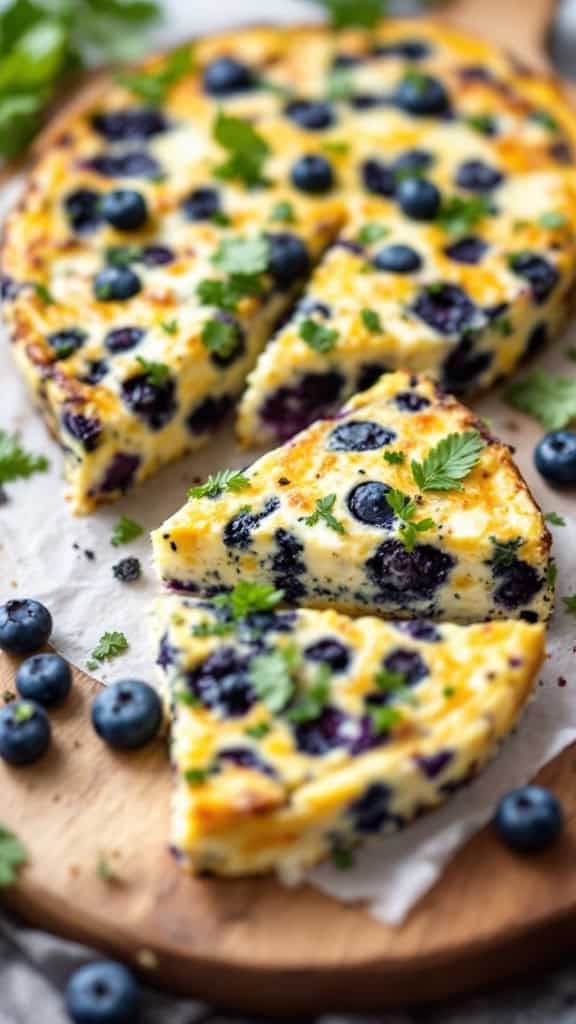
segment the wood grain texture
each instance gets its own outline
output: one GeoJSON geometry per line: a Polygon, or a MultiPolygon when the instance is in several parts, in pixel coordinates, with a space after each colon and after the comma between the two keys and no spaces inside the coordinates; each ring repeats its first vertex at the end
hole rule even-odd
{"type": "MultiPolygon", "coordinates": [[[[181,873],[166,848],[171,783],[164,744],[160,742],[138,753],[122,755],[109,751],[91,730],[88,711],[98,685],[75,669],[73,693],[66,706],[52,715],[55,745],[39,766],[14,770],[0,764],[0,819],[24,840],[31,857],[16,886],[2,895],[7,905],[38,926],[84,941],[135,966],[154,984],[227,1006],[271,1014],[379,1007],[445,997],[557,956],[561,950],[576,946],[576,749],[566,751],[538,776],[562,798],[567,820],[566,832],[556,849],[536,859],[520,859],[501,847],[487,828],[458,853],[439,884],[424,898],[401,929],[390,929],[371,919],[362,907],[343,906],[312,889],[283,890],[275,881],[201,881],[181,873]],[[117,879],[103,882],[98,873],[98,860],[104,855],[117,879]]],[[[450,7],[450,20],[510,47],[531,64],[544,66],[542,39],[553,7],[551,0],[527,0],[525,5],[497,0],[459,0],[450,7]]],[[[540,430],[525,418],[513,415],[520,428],[520,461],[530,479],[530,454],[540,430]]],[[[559,512],[573,510],[574,500],[553,495],[532,475],[540,499],[559,512]]],[[[13,689],[16,662],[0,654],[0,692],[13,689]]]]}

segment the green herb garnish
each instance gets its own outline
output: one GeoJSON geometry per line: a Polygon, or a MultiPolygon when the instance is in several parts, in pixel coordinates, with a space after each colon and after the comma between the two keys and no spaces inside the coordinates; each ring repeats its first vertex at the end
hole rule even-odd
{"type": "Polygon", "coordinates": [[[40,283],[34,283],[33,288],[38,298],[46,305],[53,305],[57,303],[48,287],[40,283]]]}
{"type": "Polygon", "coordinates": [[[26,451],[22,446],[17,434],[12,434],[0,429],[0,486],[21,479],[27,479],[37,473],[46,471],[49,466],[47,458],[42,455],[36,455],[26,451]]]}
{"type": "Polygon", "coordinates": [[[332,512],[337,498],[336,494],[330,494],[330,495],[317,499],[313,513],[304,519],[306,526],[313,526],[322,520],[327,526],[336,532],[343,534],[347,531],[341,522],[335,518],[332,512]]]}
{"type": "Polygon", "coordinates": [[[237,492],[251,486],[249,479],[242,470],[236,470],[226,469],[209,476],[204,484],[190,488],[188,492],[188,498],[197,499],[206,497],[211,498],[215,498],[219,497],[226,492],[237,492]]]}
{"type": "Polygon", "coordinates": [[[565,596],[562,597],[562,601],[565,607],[566,612],[570,614],[576,614],[576,593],[575,595],[565,596]]]}
{"type": "Polygon", "coordinates": [[[479,113],[465,117],[465,124],[473,130],[485,135],[490,135],[494,130],[495,125],[494,118],[490,113],[483,114],[479,113]]]}
{"type": "Polygon", "coordinates": [[[542,227],[550,229],[556,229],[565,226],[567,222],[566,216],[562,213],[558,211],[549,211],[544,213],[538,218],[538,222],[542,227]]]}
{"type": "Polygon", "coordinates": [[[387,733],[391,729],[398,725],[402,719],[402,713],[397,707],[386,706],[376,706],[370,707],[369,712],[375,730],[379,735],[387,733]]]}
{"type": "Polygon", "coordinates": [[[366,308],[361,310],[361,317],[364,327],[371,333],[382,333],[383,329],[384,329],[378,312],[372,309],[366,308]]]}
{"type": "Polygon", "coordinates": [[[520,537],[507,541],[499,541],[495,536],[490,537],[493,547],[493,552],[490,564],[497,570],[504,571],[512,567],[516,562],[519,549],[523,546],[524,540],[520,537]]]}
{"type": "Polygon", "coordinates": [[[267,611],[274,609],[282,600],[284,596],[284,590],[277,589],[267,584],[263,584],[242,580],[230,593],[218,596],[214,600],[215,604],[229,608],[235,621],[245,618],[249,614],[254,612],[267,611]]]}
{"type": "Polygon", "coordinates": [[[204,622],[192,626],[191,631],[191,635],[196,638],[203,638],[226,635],[232,631],[233,627],[231,623],[221,622],[204,622]]]}
{"type": "Polygon", "coordinates": [[[27,862],[27,853],[23,844],[14,833],[10,831],[4,826],[0,825],[0,888],[5,888],[11,886],[16,880],[18,869],[27,862]]]}
{"type": "Polygon", "coordinates": [[[113,532],[111,538],[111,545],[118,546],[132,541],[143,535],[144,528],[136,521],[124,515],[122,515],[113,528],[113,532]]]}
{"type": "Polygon", "coordinates": [[[127,266],[134,262],[138,262],[142,256],[142,247],[139,245],[131,244],[129,245],[118,245],[108,246],[105,251],[105,260],[108,265],[119,266],[127,266]]]}
{"type": "Polygon", "coordinates": [[[319,716],[328,702],[330,694],[331,671],[328,665],[324,664],[319,666],[314,681],[299,697],[288,711],[286,717],[294,723],[301,723],[313,720],[319,716]]]}
{"type": "Polygon", "coordinates": [[[399,465],[405,463],[405,454],[401,451],[397,451],[391,450],[383,453],[383,458],[388,464],[393,465],[399,465]]]}
{"type": "Polygon", "coordinates": [[[289,224],[292,224],[296,222],[296,217],[293,205],[292,203],[286,200],[280,200],[273,206],[270,212],[269,219],[272,222],[277,222],[289,224]]]}
{"type": "Polygon", "coordinates": [[[264,138],[257,133],[250,121],[232,116],[220,111],[215,120],[213,128],[214,139],[228,152],[228,159],[214,170],[220,178],[241,180],[248,188],[270,184],[263,174],[264,163],[271,149],[264,138]]]}
{"type": "Polygon", "coordinates": [[[402,523],[398,536],[405,548],[409,553],[413,551],[419,534],[427,531],[435,527],[435,522],[430,518],[418,521],[414,520],[417,509],[416,503],[397,489],[391,488],[386,494],[386,501],[396,516],[402,523]]]}
{"type": "Polygon", "coordinates": [[[173,87],[192,70],[193,56],[191,45],[187,45],[174,50],[166,59],[163,65],[157,72],[139,72],[121,71],[116,76],[117,82],[135,95],[149,104],[156,106],[164,103],[173,87]]]}
{"type": "Polygon", "coordinates": [[[374,27],[379,19],[383,15],[385,7],[383,0],[316,0],[326,11],[330,18],[332,27],[336,30],[351,27],[370,29],[374,27]]]}
{"type": "Polygon", "coordinates": [[[546,580],[549,586],[554,589],[556,584],[558,572],[558,568],[556,562],[552,560],[548,564],[546,571],[546,580]]]}
{"type": "Polygon", "coordinates": [[[170,369],[168,365],[164,363],[155,361],[150,361],[141,356],[137,356],[136,360],[141,366],[150,385],[157,387],[161,387],[170,379],[170,369]]]}
{"type": "Polygon", "coordinates": [[[460,482],[477,465],[482,449],[487,445],[477,430],[460,433],[453,433],[446,436],[432,449],[421,463],[412,460],[411,466],[414,480],[421,491],[440,490],[462,490],[460,482]]]}
{"type": "Polygon", "coordinates": [[[332,835],[330,845],[330,858],[333,865],[340,870],[349,870],[354,867],[355,859],[355,851],[354,844],[342,836],[336,835],[332,835]]]}
{"type": "Polygon", "coordinates": [[[223,239],[213,257],[212,262],[226,273],[248,275],[258,274],[267,271],[270,255],[270,245],[267,239],[262,236],[257,236],[252,238],[232,237],[223,239]]]}
{"type": "Polygon", "coordinates": [[[207,350],[214,355],[224,359],[230,357],[235,350],[238,344],[238,335],[236,325],[223,320],[215,319],[207,320],[204,325],[201,336],[202,342],[207,350]]]}
{"type": "Polygon", "coordinates": [[[162,321],[160,325],[163,331],[170,336],[173,336],[177,334],[179,329],[179,323],[177,319],[162,321]]]}
{"type": "Polygon", "coordinates": [[[556,118],[545,109],[531,111],[528,116],[529,120],[536,122],[552,133],[556,133],[560,128],[560,124],[556,118]]]}
{"type": "Polygon", "coordinates": [[[252,660],[249,670],[249,678],[259,698],[273,714],[278,714],[284,710],[295,692],[294,673],[299,663],[300,657],[299,651],[290,644],[265,654],[257,656],[252,660]]]}
{"type": "Polygon", "coordinates": [[[358,242],[364,245],[367,245],[377,241],[385,237],[389,234],[389,228],[382,224],[377,222],[369,222],[362,226],[357,234],[358,242]]]}
{"type": "Polygon", "coordinates": [[[566,525],[565,519],[561,516],[554,512],[551,512],[544,515],[544,520],[550,524],[562,527],[566,525]]]}
{"type": "Polygon", "coordinates": [[[210,774],[210,768],[192,768],[184,771],[184,780],[191,786],[198,786],[204,784],[207,780],[210,774]]]}
{"type": "Polygon", "coordinates": [[[87,663],[87,669],[92,670],[97,668],[99,663],[113,659],[121,655],[127,651],[129,647],[129,643],[124,633],[116,631],[104,633],[91,653],[90,659],[87,663]]]}
{"type": "Polygon", "coordinates": [[[543,370],[534,369],[521,380],[512,384],[506,394],[507,401],[514,407],[535,417],[549,431],[561,429],[568,425],[576,416],[576,378],[554,374],[550,374],[543,370]]]}
{"type": "Polygon", "coordinates": [[[456,195],[446,199],[443,203],[437,218],[438,224],[451,236],[456,237],[466,235],[481,221],[491,213],[490,201],[484,196],[477,195],[466,198],[456,195]]]}
{"type": "Polygon", "coordinates": [[[261,721],[248,726],[244,729],[244,733],[248,736],[256,740],[264,738],[271,730],[271,726],[269,722],[261,721]]]}
{"type": "Polygon", "coordinates": [[[338,331],[329,328],[313,320],[308,318],[301,323],[299,331],[300,336],[310,348],[319,353],[324,354],[332,350],[334,347],[338,338],[338,331]]]}

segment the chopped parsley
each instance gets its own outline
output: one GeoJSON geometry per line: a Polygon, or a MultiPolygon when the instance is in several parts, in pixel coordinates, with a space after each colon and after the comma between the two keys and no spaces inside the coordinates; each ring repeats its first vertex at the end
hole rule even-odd
{"type": "Polygon", "coordinates": [[[272,713],[278,713],[284,710],[294,694],[295,686],[293,675],[299,663],[300,655],[298,650],[292,645],[287,645],[265,654],[259,655],[252,659],[249,670],[249,677],[259,698],[272,713]]]}
{"type": "Polygon", "coordinates": [[[264,138],[259,135],[249,120],[232,116],[220,111],[217,115],[213,128],[213,138],[227,151],[228,158],[214,170],[220,178],[239,180],[250,188],[269,184],[263,173],[264,165],[270,151],[270,147],[264,138]]]}
{"type": "Polygon", "coordinates": [[[27,853],[23,843],[19,840],[15,834],[0,824],[0,888],[5,888],[12,885],[16,880],[18,869],[27,862],[27,853]]]}
{"type": "Polygon", "coordinates": [[[37,473],[44,472],[49,468],[49,463],[46,457],[28,452],[23,448],[17,434],[12,434],[0,429],[0,486],[21,479],[27,479],[37,473]]]}
{"type": "Polygon", "coordinates": [[[377,222],[369,222],[362,226],[359,231],[357,236],[358,242],[366,246],[383,238],[389,234],[389,228],[382,224],[377,222]]]}
{"type": "Polygon", "coordinates": [[[167,58],[161,69],[155,72],[119,72],[116,76],[116,81],[146,103],[156,106],[163,104],[172,88],[192,70],[193,58],[192,48],[188,45],[174,50],[167,58]]]}
{"type": "Polygon", "coordinates": [[[46,305],[53,305],[57,303],[48,287],[40,283],[34,283],[32,286],[38,298],[46,305]]]}
{"type": "Polygon", "coordinates": [[[480,222],[491,213],[490,201],[484,196],[478,195],[465,198],[457,194],[444,200],[436,221],[450,236],[457,237],[466,235],[480,222]]]}
{"type": "Polygon", "coordinates": [[[204,784],[207,780],[210,774],[210,768],[192,768],[185,771],[184,774],[185,781],[192,786],[198,786],[204,784]]]}
{"type": "Polygon", "coordinates": [[[400,451],[389,450],[383,453],[383,458],[388,464],[393,465],[399,465],[405,463],[405,456],[404,452],[400,451]]]}
{"type": "Polygon", "coordinates": [[[242,470],[236,470],[226,469],[209,476],[204,484],[190,488],[188,492],[188,498],[198,499],[206,497],[211,498],[216,498],[221,496],[225,492],[238,492],[250,486],[250,480],[242,470]]]}
{"type": "Polygon", "coordinates": [[[265,721],[261,721],[245,727],[244,731],[247,736],[256,740],[264,738],[271,730],[271,724],[265,721]]]}
{"type": "Polygon", "coordinates": [[[179,323],[177,319],[173,319],[169,320],[162,321],[160,326],[165,333],[171,336],[177,335],[179,328],[179,323]]]}
{"type": "Polygon", "coordinates": [[[566,525],[565,519],[561,516],[554,512],[551,512],[544,515],[544,520],[550,524],[562,527],[566,525]]]}
{"type": "Polygon", "coordinates": [[[522,538],[518,537],[509,541],[499,541],[496,537],[492,536],[490,537],[493,547],[493,551],[490,563],[495,569],[504,571],[510,568],[516,563],[519,549],[523,546],[524,542],[522,538]]]}
{"type": "Polygon", "coordinates": [[[343,534],[347,531],[341,522],[335,518],[332,511],[336,502],[337,494],[331,494],[316,500],[315,508],[311,515],[310,515],[303,520],[307,526],[314,526],[321,520],[330,528],[336,532],[343,534]]]}
{"type": "Polygon", "coordinates": [[[222,270],[231,274],[251,275],[266,272],[270,256],[270,246],[268,240],[263,235],[250,238],[234,237],[223,239],[211,261],[222,270]]]}
{"type": "Polygon", "coordinates": [[[412,460],[411,466],[413,478],[421,491],[462,489],[460,482],[478,463],[481,452],[486,444],[477,430],[465,431],[467,432],[449,434],[444,438],[431,450],[421,463],[412,460]]]}
{"type": "Polygon", "coordinates": [[[107,856],[103,851],[99,851],[96,864],[96,873],[100,880],[107,883],[118,881],[118,877],[113,868],[107,856]]]}
{"type": "Polygon", "coordinates": [[[350,143],[344,140],[328,139],[321,143],[321,147],[326,153],[334,155],[342,155],[348,152],[350,148],[350,143]]]}
{"type": "Polygon", "coordinates": [[[375,674],[374,681],[378,688],[388,693],[392,693],[404,689],[406,682],[406,678],[405,673],[398,671],[393,671],[385,669],[379,669],[375,674]]]}
{"type": "Polygon", "coordinates": [[[383,326],[378,312],[372,309],[365,308],[361,310],[361,317],[364,327],[371,333],[381,333],[383,330],[383,326]]]}
{"type": "Polygon", "coordinates": [[[351,75],[350,71],[344,68],[336,68],[329,71],[326,80],[326,99],[330,101],[345,101],[354,95],[355,88],[353,76],[351,75]]]}
{"type": "Polygon", "coordinates": [[[122,515],[113,528],[113,532],[111,538],[111,544],[114,546],[119,546],[136,539],[143,534],[144,528],[136,521],[124,515],[122,515]]]}
{"type": "Polygon", "coordinates": [[[155,387],[162,387],[168,380],[170,376],[170,367],[164,363],[155,361],[150,361],[141,356],[137,356],[136,360],[141,366],[146,376],[148,383],[155,387]]]}
{"type": "Polygon", "coordinates": [[[114,266],[127,266],[134,262],[138,262],[142,256],[142,246],[134,244],[118,245],[108,246],[105,251],[105,259],[107,264],[114,266]]]}
{"type": "Polygon", "coordinates": [[[534,369],[521,380],[512,384],[506,394],[506,399],[515,408],[533,416],[549,431],[561,429],[568,425],[576,416],[576,378],[548,373],[544,370],[534,369]]]}
{"type": "Polygon", "coordinates": [[[263,584],[242,580],[237,585],[230,593],[218,596],[213,600],[217,605],[229,608],[235,621],[242,619],[252,612],[268,611],[274,609],[282,600],[284,596],[284,591],[273,587],[267,584],[263,584]]]}
{"type": "Polygon", "coordinates": [[[546,571],[546,581],[551,588],[554,589],[556,584],[558,572],[558,568],[555,561],[551,560],[548,565],[546,571]]]}
{"type": "Polygon", "coordinates": [[[556,211],[549,211],[544,213],[538,218],[538,222],[542,227],[550,229],[556,229],[565,226],[567,222],[566,217],[562,212],[556,211]]]}
{"type": "Polygon", "coordinates": [[[277,222],[289,224],[292,224],[296,222],[296,217],[293,204],[287,200],[280,200],[273,206],[270,212],[269,219],[272,222],[277,222]]]}
{"type": "Polygon", "coordinates": [[[338,333],[335,329],[331,329],[309,318],[304,320],[300,326],[299,332],[300,336],[310,348],[319,353],[323,354],[327,353],[333,349],[338,338],[338,333]]]}
{"type": "Polygon", "coordinates": [[[427,531],[435,527],[435,522],[430,518],[417,521],[413,520],[416,512],[416,503],[397,489],[393,488],[386,493],[386,501],[402,524],[398,535],[405,548],[409,553],[413,551],[419,534],[427,531]]]}
{"type": "Polygon", "coordinates": [[[204,325],[201,336],[202,342],[207,350],[211,353],[223,359],[230,357],[235,350],[238,343],[238,337],[236,325],[220,319],[210,319],[204,325]]]}
{"type": "Polygon", "coordinates": [[[465,118],[465,124],[473,130],[485,135],[489,135],[493,132],[495,125],[494,117],[488,113],[484,114],[480,113],[471,115],[465,118]]]}
{"type": "Polygon", "coordinates": [[[330,844],[330,858],[333,865],[340,870],[349,870],[354,867],[355,861],[355,849],[353,843],[349,840],[342,836],[336,834],[331,837],[330,844]]]}
{"type": "Polygon", "coordinates": [[[127,651],[129,647],[129,643],[124,633],[116,631],[104,633],[91,653],[90,660],[85,664],[89,670],[93,670],[97,668],[99,663],[113,659],[121,655],[127,651]]]}
{"type": "Polygon", "coordinates": [[[191,635],[196,638],[203,638],[215,636],[222,636],[231,632],[233,628],[231,623],[221,622],[204,622],[192,626],[191,631],[191,635]]]}
{"type": "Polygon", "coordinates": [[[369,713],[375,730],[379,735],[386,733],[400,723],[402,719],[402,713],[397,707],[383,705],[385,706],[374,706],[369,709],[369,713]]]}
{"type": "Polygon", "coordinates": [[[501,316],[494,321],[493,324],[494,329],[498,331],[503,337],[508,337],[512,335],[513,331],[513,326],[511,320],[505,316],[501,316]]]}
{"type": "Polygon", "coordinates": [[[555,133],[559,131],[560,125],[557,119],[545,109],[532,110],[528,116],[529,120],[533,121],[539,124],[551,133],[555,133]]]}
{"type": "Polygon", "coordinates": [[[316,676],[310,687],[303,692],[287,713],[287,718],[293,723],[304,723],[318,718],[328,702],[330,694],[331,671],[329,666],[325,664],[318,665],[316,676]]]}
{"type": "Polygon", "coordinates": [[[384,12],[385,5],[382,0],[317,0],[325,9],[330,18],[332,27],[336,30],[351,27],[370,29],[374,27],[384,12]]]}
{"type": "Polygon", "coordinates": [[[260,275],[243,275],[235,274],[226,279],[204,279],[199,282],[196,291],[197,296],[203,304],[214,306],[227,312],[235,312],[239,303],[242,298],[260,294],[264,285],[260,275]]]}
{"type": "Polygon", "coordinates": [[[576,614],[576,594],[568,596],[563,596],[562,599],[566,611],[570,614],[576,614]]]}

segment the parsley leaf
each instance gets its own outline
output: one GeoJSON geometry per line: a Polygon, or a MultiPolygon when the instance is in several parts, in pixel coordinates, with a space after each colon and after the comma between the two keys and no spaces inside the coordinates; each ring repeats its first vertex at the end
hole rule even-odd
{"type": "Polygon", "coordinates": [[[248,726],[244,730],[245,734],[250,737],[257,740],[263,738],[271,731],[271,726],[269,722],[261,721],[248,726]]]}
{"type": "Polygon", "coordinates": [[[549,211],[544,213],[538,218],[538,222],[542,227],[550,229],[556,229],[565,226],[567,222],[566,217],[564,214],[558,211],[549,211]]]}
{"type": "Polygon", "coordinates": [[[26,451],[21,445],[17,434],[10,434],[0,428],[0,485],[12,482],[19,479],[26,479],[37,473],[46,471],[49,466],[47,458],[42,455],[36,455],[26,451]]]}
{"type": "Polygon", "coordinates": [[[205,783],[210,775],[210,768],[192,768],[184,771],[184,778],[187,783],[192,786],[197,786],[205,783]]]}
{"type": "Polygon", "coordinates": [[[40,283],[34,283],[33,288],[38,298],[46,305],[52,305],[56,304],[54,297],[48,287],[40,283]]]}
{"type": "Polygon", "coordinates": [[[229,594],[221,595],[215,598],[215,604],[229,607],[235,620],[243,619],[252,612],[273,610],[284,597],[284,590],[276,589],[270,585],[242,580],[229,594]]]}
{"type": "Polygon", "coordinates": [[[236,325],[216,318],[206,321],[203,328],[201,338],[202,342],[208,351],[217,356],[223,359],[227,359],[235,350],[238,343],[238,337],[236,325]]]}
{"type": "Polygon", "coordinates": [[[188,492],[188,498],[198,499],[206,497],[211,498],[216,498],[225,492],[237,492],[251,486],[249,479],[242,470],[236,470],[226,469],[209,476],[204,484],[190,488],[188,492]]]}
{"type": "Polygon", "coordinates": [[[215,636],[222,636],[231,632],[233,628],[231,623],[219,622],[204,622],[192,626],[191,631],[192,636],[196,638],[203,638],[215,636]]]}
{"type": "Polygon", "coordinates": [[[546,580],[549,586],[554,589],[556,584],[558,572],[558,568],[556,563],[552,559],[548,564],[545,575],[546,576],[546,580]]]}
{"type": "Polygon", "coordinates": [[[250,238],[234,237],[223,239],[212,259],[213,263],[225,272],[232,274],[250,275],[265,272],[268,267],[270,256],[270,244],[263,235],[250,238]]]}
{"type": "Polygon", "coordinates": [[[128,245],[118,245],[108,246],[105,251],[105,260],[107,264],[114,266],[127,266],[134,262],[138,262],[142,257],[142,246],[134,244],[128,245]]]}
{"type": "Polygon", "coordinates": [[[338,338],[338,332],[309,318],[304,320],[300,326],[299,334],[309,347],[318,353],[325,354],[333,349],[338,338]]]}
{"type": "Polygon", "coordinates": [[[357,238],[359,243],[368,245],[381,239],[389,234],[389,229],[383,224],[376,222],[369,222],[362,226],[359,231],[357,238]]]}
{"type": "Polygon", "coordinates": [[[149,104],[160,105],[165,102],[171,89],[192,70],[192,48],[188,45],[176,49],[169,55],[161,68],[155,72],[121,72],[117,74],[116,80],[135,95],[149,104]]]}
{"type": "Polygon", "coordinates": [[[369,709],[369,713],[375,730],[379,735],[386,733],[398,724],[402,719],[402,713],[398,708],[391,706],[383,705],[385,706],[374,706],[369,709]]]}
{"type": "Polygon", "coordinates": [[[162,321],[160,325],[163,331],[168,335],[173,336],[177,334],[179,329],[179,323],[177,319],[162,321]]]}
{"type": "Polygon", "coordinates": [[[355,859],[355,850],[352,841],[342,836],[336,835],[331,836],[330,857],[332,863],[338,870],[349,870],[354,867],[355,859]]]}
{"type": "Polygon", "coordinates": [[[576,614],[576,593],[575,595],[563,596],[562,599],[566,611],[570,614],[576,614]]]}
{"type": "Polygon", "coordinates": [[[381,333],[383,330],[383,326],[379,315],[377,311],[367,308],[361,309],[361,318],[364,325],[367,330],[372,333],[381,333]]]}
{"type": "Polygon", "coordinates": [[[0,825],[0,888],[4,888],[10,886],[16,881],[17,872],[19,868],[27,862],[27,855],[25,847],[15,834],[10,831],[4,826],[0,825]]]}
{"type": "Polygon", "coordinates": [[[277,222],[289,224],[292,224],[296,222],[295,212],[292,203],[286,200],[280,200],[273,206],[268,219],[272,222],[277,222]]]}
{"type": "Polygon", "coordinates": [[[343,101],[347,100],[353,96],[355,89],[354,80],[349,70],[342,68],[336,68],[329,71],[326,80],[326,99],[330,101],[343,101]]]}
{"type": "Polygon", "coordinates": [[[141,366],[145,374],[149,384],[156,387],[161,387],[167,382],[170,376],[170,369],[168,365],[161,362],[150,361],[141,356],[137,356],[136,360],[141,366]]]}
{"type": "Polygon", "coordinates": [[[444,200],[437,217],[438,224],[450,235],[454,237],[466,235],[481,221],[491,213],[490,201],[483,195],[477,195],[465,198],[457,194],[444,200]]]}
{"type": "Polygon", "coordinates": [[[331,671],[327,664],[322,664],[318,666],[315,679],[309,688],[305,690],[294,704],[287,712],[287,717],[291,722],[300,723],[310,721],[318,717],[328,702],[330,693],[331,671]]]}
{"type": "Polygon", "coordinates": [[[114,527],[111,539],[111,545],[118,546],[136,539],[142,535],[144,531],[143,527],[137,522],[124,515],[122,515],[114,527]]]}
{"type": "Polygon", "coordinates": [[[557,119],[545,109],[532,110],[528,116],[529,120],[536,122],[552,133],[559,131],[560,125],[557,119]]]}
{"type": "Polygon", "coordinates": [[[462,486],[459,482],[476,466],[480,458],[480,454],[486,443],[477,430],[460,433],[453,433],[446,436],[432,449],[421,463],[412,460],[411,467],[414,480],[421,491],[438,490],[461,490],[462,486]]]}
{"type": "Polygon", "coordinates": [[[87,668],[91,670],[95,669],[98,663],[116,658],[128,650],[129,644],[126,637],[122,632],[113,631],[104,633],[91,653],[90,659],[87,663],[87,668]]]}
{"type": "Polygon", "coordinates": [[[249,670],[249,678],[259,698],[271,712],[276,714],[284,710],[294,693],[295,689],[293,674],[298,665],[299,653],[293,646],[289,645],[253,658],[249,670]]]}
{"type": "Polygon", "coordinates": [[[389,450],[383,453],[383,457],[386,462],[391,465],[399,465],[405,463],[405,456],[404,452],[400,451],[389,450]]]}
{"type": "Polygon", "coordinates": [[[328,527],[341,534],[346,532],[345,528],[341,522],[335,518],[332,512],[336,501],[336,494],[332,494],[316,500],[314,512],[303,520],[307,526],[314,526],[322,519],[328,527]]]}
{"type": "Polygon", "coordinates": [[[561,516],[554,512],[551,512],[544,515],[544,520],[550,524],[562,527],[566,525],[565,519],[561,516]]]}
{"type": "Polygon", "coordinates": [[[517,409],[533,416],[549,431],[565,428],[576,416],[576,378],[554,374],[550,374],[543,370],[535,369],[520,381],[513,383],[509,388],[505,397],[510,404],[517,409]]]}
{"type": "Polygon", "coordinates": [[[375,673],[374,680],[379,689],[389,693],[402,690],[406,684],[406,674],[400,671],[393,671],[385,669],[380,669],[375,673]]]}
{"type": "Polygon", "coordinates": [[[417,521],[413,518],[416,512],[416,503],[397,489],[391,488],[386,494],[386,501],[402,524],[398,535],[406,550],[410,553],[414,550],[418,535],[431,529],[436,525],[431,518],[417,521]]]}
{"type": "Polygon", "coordinates": [[[493,116],[487,113],[485,114],[480,113],[471,115],[465,118],[465,122],[467,126],[481,134],[489,135],[492,134],[495,128],[495,120],[493,116]]]}
{"type": "Polygon", "coordinates": [[[201,302],[207,305],[212,305],[227,312],[235,312],[238,304],[242,298],[260,294],[264,287],[264,283],[260,275],[243,275],[235,274],[226,279],[204,279],[198,283],[196,293],[201,302]]]}
{"type": "Polygon", "coordinates": [[[512,567],[516,562],[519,549],[523,546],[524,540],[520,537],[507,541],[500,541],[492,535],[490,539],[493,545],[493,553],[490,563],[496,570],[506,570],[512,567]]]}
{"type": "Polygon", "coordinates": [[[332,28],[337,29],[353,27],[370,29],[374,27],[384,12],[385,5],[383,0],[315,0],[324,7],[331,20],[332,28]]]}
{"type": "Polygon", "coordinates": [[[247,187],[252,187],[269,184],[263,175],[263,166],[271,149],[265,139],[257,133],[250,121],[232,116],[220,111],[215,120],[213,128],[214,139],[226,150],[229,155],[227,160],[214,170],[220,178],[241,180],[247,187]]]}

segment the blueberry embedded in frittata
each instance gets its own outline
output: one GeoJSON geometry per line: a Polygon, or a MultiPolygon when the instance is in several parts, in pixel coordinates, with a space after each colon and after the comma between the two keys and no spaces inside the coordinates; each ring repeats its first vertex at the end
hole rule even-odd
{"type": "Polygon", "coordinates": [[[3,293],[16,359],[65,453],[71,500],[77,512],[113,498],[167,461],[205,441],[231,406],[264,344],[310,277],[306,298],[262,359],[243,404],[240,432],[244,440],[286,437],[374,380],[383,367],[428,370],[452,390],[471,391],[512,370],[523,352],[542,344],[564,320],[574,268],[573,117],[552,84],[518,69],[512,60],[485,44],[434,24],[386,21],[372,33],[342,31],[335,51],[333,34],[321,27],[247,29],[200,41],[190,70],[168,56],[148,61],[143,74],[89,91],[52,128],[23,198],[8,222],[3,249],[3,293]],[[247,242],[243,257],[222,256],[222,245],[247,242]]]}
{"type": "Polygon", "coordinates": [[[515,621],[463,626],[425,622],[387,623],[369,617],[352,620],[333,611],[277,610],[278,595],[259,590],[267,610],[249,611],[255,591],[248,586],[217,602],[173,597],[159,601],[156,608],[162,686],[173,717],[171,751],[176,777],[171,841],[176,852],[193,870],[237,877],[275,870],[288,879],[330,854],[339,863],[350,859],[358,841],[397,829],[446,799],[481,769],[514,725],[531,692],[544,652],[544,626],[515,621]]]}
{"type": "Polygon", "coordinates": [[[262,457],[242,473],[221,474],[191,492],[188,502],[152,535],[157,572],[171,588],[208,594],[232,588],[240,579],[266,583],[284,590],[289,602],[355,613],[372,612],[389,617],[428,617],[459,622],[515,617],[544,622],[550,614],[552,597],[549,567],[550,538],[542,516],[512,460],[509,449],[490,437],[458,400],[440,393],[429,379],[400,372],[384,375],[376,386],[352,399],[335,418],[319,421],[284,446],[262,457]]]}

